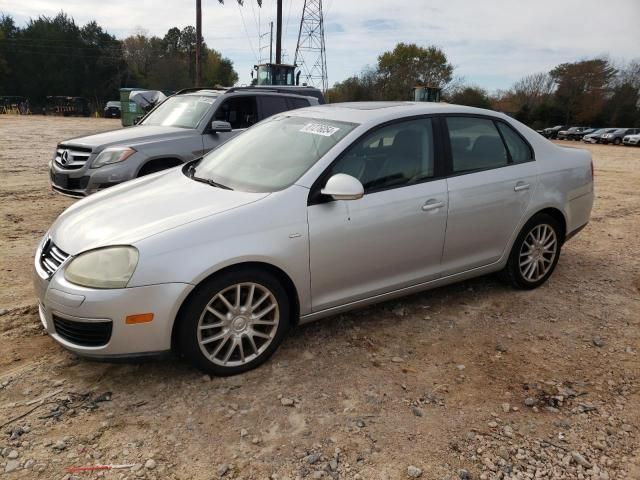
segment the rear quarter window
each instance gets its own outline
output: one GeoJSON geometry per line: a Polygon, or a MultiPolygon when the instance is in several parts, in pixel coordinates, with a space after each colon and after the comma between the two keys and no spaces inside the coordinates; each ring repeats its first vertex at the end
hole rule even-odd
{"type": "Polygon", "coordinates": [[[520,135],[515,132],[513,128],[502,122],[496,122],[501,133],[504,139],[510,154],[512,162],[516,164],[527,162],[533,160],[533,153],[529,145],[522,139],[520,135]]]}

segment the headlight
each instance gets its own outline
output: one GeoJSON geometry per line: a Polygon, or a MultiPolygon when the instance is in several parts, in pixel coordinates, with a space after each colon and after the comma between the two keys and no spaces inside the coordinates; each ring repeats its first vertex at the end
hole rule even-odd
{"type": "Polygon", "coordinates": [[[92,164],[90,168],[98,168],[105,165],[120,162],[125,160],[135,153],[137,153],[135,149],[128,147],[111,147],[107,148],[100,153],[92,164]]]}
{"type": "Polygon", "coordinates": [[[124,246],[120,247],[109,247],[91,251],[81,254],[72,260],[65,270],[65,279],[80,286],[105,289],[125,288],[134,272],[138,261],[138,251],[133,247],[124,246]]]}

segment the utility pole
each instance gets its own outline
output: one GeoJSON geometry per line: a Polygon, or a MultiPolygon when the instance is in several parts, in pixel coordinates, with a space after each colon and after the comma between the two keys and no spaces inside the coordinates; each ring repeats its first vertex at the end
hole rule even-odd
{"type": "Polygon", "coordinates": [[[202,21],[201,0],[196,0],[196,46],[195,73],[195,77],[194,86],[200,86],[201,70],[201,63],[202,25],[202,21]]]}
{"type": "Polygon", "coordinates": [[[276,64],[282,64],[281,57],[282,30],[282,0],[277,0],[277,14],[276,37],[276,64]]]}
{"type": "Polygon", "coordinates": [[[270,22],[270,51],[269,62],[272,63],[273,63],[273,51],[272,53],[273,47],[273,22],[270,22]]]}

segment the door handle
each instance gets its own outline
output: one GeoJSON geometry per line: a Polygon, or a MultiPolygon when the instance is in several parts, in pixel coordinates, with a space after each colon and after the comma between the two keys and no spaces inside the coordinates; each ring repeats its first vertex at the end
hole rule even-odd
{"type": "Polygon", "coordinates": [[[517,191],[522,191],[527,190],[530,188],[530,184],[522,182],[518,182],[514,188],[514,191],[519,192],[517,191]]]}
{"type": "Polygon", "coordinates": [[[423,211],[429,211],[433,210],[438,209],[444,206],[444,202],[435,200],[436,199],[430,199],[421,207],[423,211]]]}

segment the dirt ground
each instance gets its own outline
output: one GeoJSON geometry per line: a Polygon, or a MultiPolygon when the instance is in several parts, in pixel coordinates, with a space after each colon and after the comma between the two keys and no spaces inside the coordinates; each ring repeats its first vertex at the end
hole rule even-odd
{"type": "Polygon", "coordinates": [[[58,140],[119,127],[117,120],[0,116],[0,479],[148,478],[153,479],[261,479],[330,478],[359,479],[503,479],[550,478],[581,479],[640,479],[640,241],[640,148],[566,144],[591,150],[595,163],[597,197],[590,225],[565,246],[557,270],[547,284],[533,292],[514,291],[493,277],[485,277],[332,318],[296,329],[266,366],[233,378],[208,378],[173,357],[141,363],[98,363],[76,358],[43,334],[31,288],[32,257],[35,245],[55,218],[75,200],[50,192],[46,168],[58,140]],[[122,469],[66,474],[67,466],[130,465],[122,469]]]}

